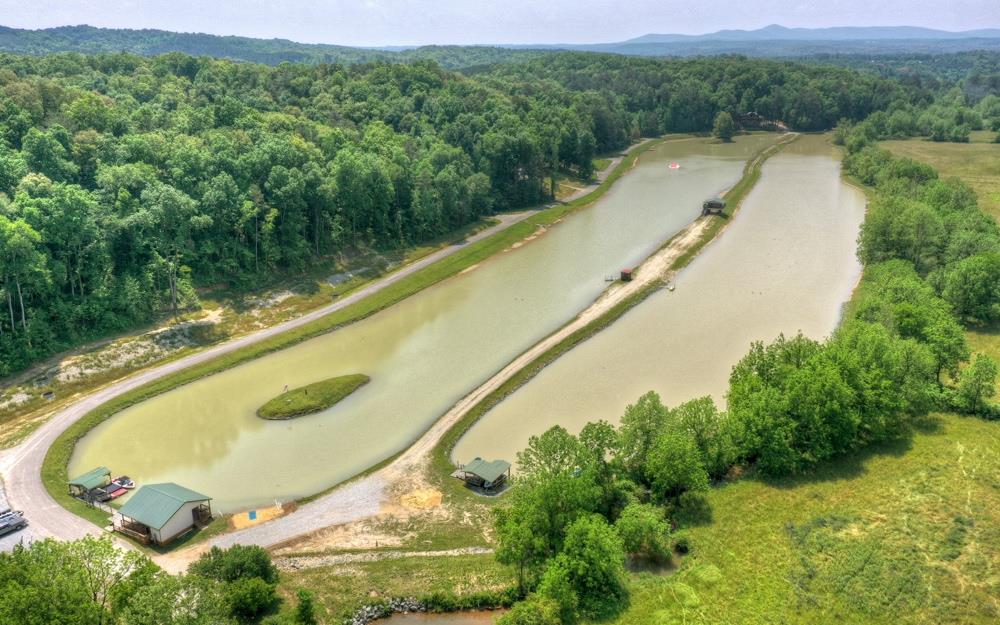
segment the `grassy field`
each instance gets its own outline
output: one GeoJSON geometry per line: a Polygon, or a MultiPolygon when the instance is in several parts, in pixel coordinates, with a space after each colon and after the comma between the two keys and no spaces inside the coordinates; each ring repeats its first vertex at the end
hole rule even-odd
{"type": "Polygon", "coordinates": [[[693,549],[673,576],[634,576],[631,607],[617,622],[630,625],[707,624],[771,625],[781,623],[810,624],[983,624],[1000,622],[1000,423],[948,415],[937,418],[910,439],[844,458],[804,477],[766,482],[747,478],[712,490],[708,496],[711,519],[688,529],[693,549]]]}
{"type": "Polygon", "coordinates": [[[995,133],[987,132],[973,133],[972,143],[955,143],[933,142],[917,138],[906,140],[889,141],[883,142],[882,146],[895,154],[911,158],[932,165],[945,177],[955,176],[962,179],[972,186],[978,195],[981,208],[1000,221],[1000,144],[991,143],[995,133]]]}
{"type": "Polygon", "coordinates": [[[422,597],[435,593],[451,593],[460,596],[486,591],[503,591],[516,582],[511,570],[496,563],[491,554],[448,557],[420,557],[357,563],[282,573],[279,592],[285,599],[286,611],[295,605],[295,592],[299,589],[307,589],[314,593],[321,624],[341,624],[364,604],[397,597],[422,597]]]}
{"type": "Polygon", "coordinates": [[[331,407],[371,380],[368,376],[361,374],[339,376],[287,391],[265,403],[257,411],[258,416],[265,419],[282,420],[313,413],[331,407]]]}

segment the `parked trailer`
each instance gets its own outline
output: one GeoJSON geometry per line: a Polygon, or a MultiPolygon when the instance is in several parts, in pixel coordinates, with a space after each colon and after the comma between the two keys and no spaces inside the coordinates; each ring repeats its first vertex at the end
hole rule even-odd
{"type": "Polygon", "coordinates": [[[8,509],[0,511],[0,535],[2,535],[23,529],[29,524],[20,511],[15,511],[8,509]]]}

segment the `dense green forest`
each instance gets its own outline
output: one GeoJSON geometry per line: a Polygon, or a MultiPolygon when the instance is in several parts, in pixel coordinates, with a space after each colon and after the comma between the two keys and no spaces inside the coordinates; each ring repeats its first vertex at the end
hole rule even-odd
{"type": "Polygon", "coordinates": [[[789,62],[755,60],[734,56],[693,61],[644,59],[619,56],[599,56],[583,53],[566,53],[516,64],[495,66],[485,75],[489,83],[525,95],[536,93],[542,86],[554,83],[574,91],[610,92],[616,96],[625,112],[634,120],[636,132],[646,136],[669,132],[703,131],[711,129],[717,112],[726,111],[735,114],[755,110],[768,119],[781,120],[797,130],[818,130],[832,128],[841,118],[862,119],[874,111],[887,109],[894,104],[922,105],[933,100],[933,90],[916,87],[904,87],[900,83],[841,68],[810,66],[789,62]]]}
{"type": "Polygon", "coordinates": [[[1000,63],[1000,51],[975,50],[949,54],[920,54],[914,53],[892,54],[821,54],[798,58],[802,62],[823,65],[832,65],[874,73],[879,75],[926,88],[936,89],[970,78],[977,82],[981,77],[995,81],[1000,63]]]}
{"type": "Polygon", "coordinates": [[[337,65],[255,65],[172,54],[151,58],[122,54],[100,55],[0,56],[0,354],[0,376],[22,368],[34,360],[93,337],[126,329],[195,304],[195,286],[224,282],[247,289],[266,273],[301,270],[316,259],[358,248],[394,248],[428,240],[496,211],[532,206],[551,197],[551,178],[564,173],[589,178],[595,154],[619,150],[640,136],[673,131],[709,131],[718,111],[757,110],[806,130],[829,127],[842,118],[858,120],[893,106],[915,106],[930,100],[930,93],[850,70],[731,58],[684,61],[660,61],[575,53],[553,55],[544,63],[513,64],[469,77],[442,70],[436,63],[337,65]]]}
{"type": "Polygon", "coordinates": [[[234,36],[221,36],[198,33],[181,33],[152,29],[107,29],[81,25],[37,30],[14,29],[0,26],[0,51],[21,54],[43,55],[64,52],[93,54],[122,52],[146,56],[160,55],[174,52],[272,65],[288,62],[297,63],[328,63],[349,64],[379,62],[407,63],[419,60],[433,60],[444,67],[454,69],[522,60],[548,54],[545,50],[517,49],[488,46],[427,46],[398,50],[353,47],[325,44],[308,44],[280,39],[263,39],[234,36]]]}

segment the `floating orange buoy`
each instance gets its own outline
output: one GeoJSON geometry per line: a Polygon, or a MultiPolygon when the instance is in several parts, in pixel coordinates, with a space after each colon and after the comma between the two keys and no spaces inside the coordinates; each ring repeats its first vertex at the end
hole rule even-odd
{"type": "Polygon", "coordinates": [[[675,170],[680,168],[680,164],[676,162],[671,162],[668,166],[669,169],[671,169],[675,170]]]}

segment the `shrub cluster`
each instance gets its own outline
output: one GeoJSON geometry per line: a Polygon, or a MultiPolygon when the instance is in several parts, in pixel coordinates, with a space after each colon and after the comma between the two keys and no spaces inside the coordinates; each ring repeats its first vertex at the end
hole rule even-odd
{"type": "Polygon", "coordinates": [[[187,625],[235,625],[254,623],[273,625],[317,625],[313,598],[307,590],[298,591],[296,608],[284,614],[275,613],[280,601],[275,592],[279,574],[266,551],[259,547],[238,545],[225,550],[214,548],[192,564],[186,575],[169,575],[138,551],[118,549],[109,537],[64,542],[48,539],[16,546],[11,553],[0,553],[0,623],[71,623],[77,625],[143,625],[183,623],[187,625]]]}

